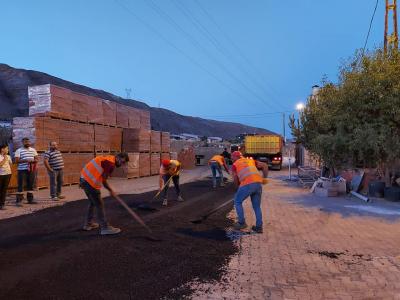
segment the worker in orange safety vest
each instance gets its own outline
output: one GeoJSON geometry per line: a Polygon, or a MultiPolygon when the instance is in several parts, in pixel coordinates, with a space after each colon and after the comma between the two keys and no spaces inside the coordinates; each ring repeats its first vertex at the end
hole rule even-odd
{"type": "Polygon", "coordinates": [[[212,178],[213,188],[216,188],[217,182],[216,174],[218,171],[220,180],[220,187],[224,186],[224,178],[222,170],[222,166],[223,167],[229,175],[229,170],[226,164],[225,158],[221,155],[215,155],[209,160],[208,165],[209,165],[212,172],[212,178]]]}
{"type": "Polygon", "coordinates": [[[181,164],[178,160],[166,159],[162,159],[160,168],[159,187],[160,185],[159,191],[162,195],[163,201],[162,205],[167,207],[168,203],[168,194],[169,184],[172,179],[173,183],[176,191],[177,201],[183,202],[184,200],[181,195],[180,184],[179,182],[181,169],[181,164]]]}
{"type": "Polygon", "coordinates": [[[102,198],[100,189],[103,186],[109,191],[111,196],[115,197],[117,195],[107,182],[107,179],[116,167],[120,167],[129,161],[129,157],[127,153],[119,153],[116,155],[105,155],[96,157],[89,161],[81,171],[80,185],[83,189],[88,198],[89,202],[88,213],[82,230],[89,231],[100,227],[100,234],[104,235],[116,234],[122,231],[118,228],[113,227],[107,223],[104,208],[104,203],[102,198]],[[97,220],[100,224],[93,222],[95,208],[97,213],[97,220]]]}
{"type": "Polygon", "coordinates": [[[252,226],[252,230],[258,233],[263,233],[263,226],[261,206],[262,190],[262,184],[267,184],[268,169],[268,165],[262,162],[257,161],[251,158],[243,157],[242,153],[238,151],[232,152],[232,158],[233,162],[232,171],[234,182],[239,187],[236,193],[234,201],[235,209],[238,217],[238,221],[234,226],[235,229],[239,230],[247,227],[245,220],[242,202],[249,197],[251,198],[252,205],[256,218],[256,222],[255,226],[252,226]],[[259,171],[260,169],[264,175],[262,177],[259,171]]]}

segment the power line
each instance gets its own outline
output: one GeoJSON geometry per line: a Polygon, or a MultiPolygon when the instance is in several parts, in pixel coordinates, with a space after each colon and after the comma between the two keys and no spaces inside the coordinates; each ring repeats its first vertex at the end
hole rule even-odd
{"type": "Polygon", "coordinates": [[[370,22],[368,32],[365,41],[364,46],[362,52],[362,57],[364,56],[367,45],[371,30],[373,22],[377,9],[379,1],[380,0],[376,0],[376,3],[373,12],[370,22]]]}
{"type": "MultiPolygon", "coordinates": [[[[242,63],[236,59],[228,49],[216,38],[198,18],[196,18],[194,14],[186,7],[182,1],[174,0],[173,2],[178,9],[183,13],[196,28],[212,43],[216,49],[234,65],[238,67],[242,72],[246,73],[249,78],[253,84],[259,88],[266,94],[270,95],[270,93],[265,89],[263,85],[258,82],[258,78],[254,76],[251,72],[248,72],[247,68],[243,67],[242,63]]],[[[281,106],[278,102],[277,104],[281,106]]]]}
{"type": "MultiPolygon", "coordinates": [[[[245,89],[249,92],[255,97],[262,103],[267,106],[272,105],[269,104],[261,97],[250,88],[224,65],[224,64],[219,61],[200,43],[189,33],[182,28],[169,14],[164,11],[158,6],[155,4],[153,0],[149,0],[145,2],[163,18],[174,27],[178,31],[182,33],[189,42],[193,44],[196,48],[200,49],[205,55],[217,65],[227,74],[241,85],[245,89]]],[[[276,105],[275,103],[272,104],[276,105]]]]}
{"type": "Polygon", "coordinates": [[[233,93],[240,98],[244,97],[236,90],[222,80],[189,55],[179,48],[151,25],[142,18],[137,14],[135,13],[128,7],[118,0],[114,0],[116,3],[130,14],[132,15],[141,23],[165,42],[186,58],[192,63],[201,69],[216,80],[222,85],[228,89],[233,93]]]}
{"type": "MultiPolygon", "coordinates": [[[[205,7],[200,4],[200,1],[196,0],[194,1],[197,5],[202,11],[205,16],[213,23],[218,30],[233,47],[242,58],[247,64],[249,66],[257,73],[259,77],[262,77],[262,73],[259,70],[243,52],[232,39],[228,34],[224,32],[224,31],[214,18],[205,8],[205,7]]],[[[270,85],[266,82],[264,82],[266,86],[267,86],[276,94],[278,94],[276,90],[270,85]]]]}
{"type": "Polygon", "coordinates": [[[259,117],[269,115],[281,114],[286,113],[294,112],[296,110],[287,110],[285,111],[269,112],[254,114],[233,115],[214,115],[200,116],[203,118],[219,118],[236,117],[259,117]]]}

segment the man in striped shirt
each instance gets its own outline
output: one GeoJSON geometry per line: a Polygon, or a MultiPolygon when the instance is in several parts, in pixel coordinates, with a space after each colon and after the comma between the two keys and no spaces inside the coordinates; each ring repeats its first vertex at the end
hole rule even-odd
{"type": "Polygon", "coordinates": [[[56,141],[49,142],[49,149],[44,155],[44,164],[48,172],[50,180],[50,195],[52,200],[56,201],[66,198],[61,193],[63,182],[63,173],[64,163],[63,158],[61,153],[58,149],[58,145],[56,141]]]}
{"type": "Polygon", "coordinates": [[[16,195],[16,206],[22,206],[23,195],[24,185],[26,186],[27,194],[27,200],[29,204],[36,204],[33,197],[33,193],[34,175],[36,171],[38,159],[38,155],[35,149],[31,147],[30,139],[25,137],[22,140],[23,147],[16,150],[15,155],[15,160],[18,165],[18,191],[16,195]]]}

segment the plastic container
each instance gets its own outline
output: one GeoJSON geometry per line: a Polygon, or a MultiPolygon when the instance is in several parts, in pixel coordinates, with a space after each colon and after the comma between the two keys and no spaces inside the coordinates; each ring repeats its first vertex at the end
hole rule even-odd
{"type": "Polygon", "coordinates": [[[385,188],[384,192],[384,196],[386,200],[396,202],[400,202],[400,188],[398,187],[387,187],[389,188],[385,188]]]}
{"type": "Polygon", "coordinates": [[[369,184],[369,188],[368,193],[370,197],[374,197],[383,198],[384,196],[385,186],[385,182],[377,181],[371,181],[369,184]]]}

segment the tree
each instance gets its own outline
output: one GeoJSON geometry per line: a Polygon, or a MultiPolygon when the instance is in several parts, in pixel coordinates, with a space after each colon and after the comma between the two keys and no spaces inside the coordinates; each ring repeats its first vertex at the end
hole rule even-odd
{"type": "Polygon", "coordinates": [[[398,51],[393,51],[386,56],[380,48],[360,58],[360,54],[356,53],[353,58],[343,64],[340,69],[338,81],[335,85],[324,77],[322,87],[317,97],[310,97],[303,112],[301,112],[298,120],[291,116],[289,125],[292,129],[292,133],[298,141],[303,143],[306,148],[320,157],[327,166],[334,169],[340,167],[379,167],[385,170],[386,178],[391,171],[389,166],[395,166],[395,162],[400,156],[400,57],[398,51]]]}

